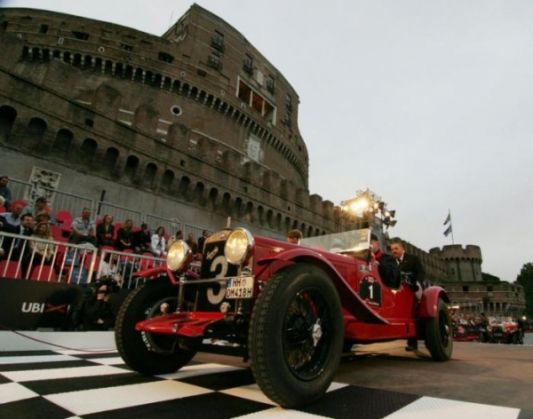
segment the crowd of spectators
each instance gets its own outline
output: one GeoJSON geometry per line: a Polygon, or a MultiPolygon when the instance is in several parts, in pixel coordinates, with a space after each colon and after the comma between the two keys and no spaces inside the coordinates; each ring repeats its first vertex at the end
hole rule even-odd
{"type": "MultiPolygon", "coordinates": [[[[90,208],[84,208],[79,215],[74,218],[66,211],[59,211],[54,214],[48,204],[46,197],[39,197],[33,202],[29,203],[23,200],[13,200],[8,176],[0,176],[0,231],[41,239],[67,242],[92,248],[112,250],[162,258],[166,256],[169,246],[176,240],[184,240],[183,232],[179,230],[171,237],[162,225],[151,231],[146,222],[137,227],[131,219],[127,219],[120,223],[116,222],[111,214],[107,214],[100,218],[95,219],[90,208]]],[[[23,249],[24,241],[5,237],[0,244],[0,260],[8,258],[12,261],[20,261],[25,271],[37,265],[49,265],[53,259],[55,247],[38,240],[33,240],[23,249]]],[[[192,233],[187,235],[186,241],[194,254],[201,251],[208,232],[204,230],[201,236],[197,241],[192,233]]]]}

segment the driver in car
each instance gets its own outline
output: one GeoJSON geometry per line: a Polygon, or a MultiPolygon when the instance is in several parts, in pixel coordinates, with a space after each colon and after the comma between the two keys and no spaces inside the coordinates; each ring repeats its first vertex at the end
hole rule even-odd
{"type": "Polygon", "coordinates": [[[400,286],[401,278],[399,267],[394,258],[390,255],[385,253],[381,250],[378,238],[375,234],[371,234],[371,239],[370,241],[372,253],[374,260],[378,262],[378,268],[380,276],[385,285],[391,288],[397,288],[400,286]]]}

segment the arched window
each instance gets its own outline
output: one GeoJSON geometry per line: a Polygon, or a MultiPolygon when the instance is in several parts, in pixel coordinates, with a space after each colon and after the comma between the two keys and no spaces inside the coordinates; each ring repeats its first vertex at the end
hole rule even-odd
{"type": "Polygon", "coordinates": [[[57,132],[56,137],[53,144],[53,149],[58,152],[63,153],[68,153],[72,143],[73,137],[72,132],[66,129],[62,129],[57,132]]]}
{"type": "Polygon", "coordinates": [[[92,162],[96,153],[97,145],[96,141],[90,138],[86,138],[83,142],[80,149],[80,155],[81,159],[84,163],[88,164],[92,162]]]}
{"type": "Polygon", "coordinates": [[[196,185],[195,190],[195,198],[194,196],[195,201],[199,203],[200,205],[204,205],[205,204],[204,195],[204,190],[205,188],[203,183],[202,182],[198,182],[196,185]]]}
{"type": "Polygon", "coordinates": [[[242,205],[242,199],[240,198],[236,198],[234,204],[233,209],[233,213],[235,217],[240,218],[242,205]]]}
{"type": "Polygon", "coordinates": [[[252,202],[248,202],[246,205],[245,216],[246,220],[251,223],[254,221],[253,214],[254,207],[252,202]]]}
{"type": "Polygon", "coordinates": [[[0,106],[0,138],[7,138],[9,134],[10,134],[17,116],[16,110],[10,106],[0,106]]]}
{"type": "Polygon", "coordinates": [[[273,212],[270,208],[267,212],[266,218],[267,224],[270,228],[274,228],[273,221],[273,212]]]}
{"type": "Polygon", "coordinates": [[[157,167],[154,163],[150,163],[146,166],[143,179],[144,183],[144,185],[150,188],[154,187],[153,186],[153,182],[154,182],[157,171],[157,167]]]}
{"type": "Polygon", "coordinates": [[[190,179],[186,176],[183,176],[180,181],[178,190],[179,196],[184,197],[182,198],[187,198],[190,183],[190,179]]]}
{"type": "Polygon", "coordinates": [[[226,215],[231,216],[232,212],[231,205],[230,206],[231,196],[228,192],[224,193],[222,201],[222,208],[223,208],[226,215]]]}
{"type": "Polygon", "coordinates": [[[209,195],[208,201],[209,205],[212,210],[216,210],[217,209],[217,205],[218,189],[216,188],[211,188],[209,195]]]}
{"type": "Polygon", "coordinates": [[[174,179],[175,175],[173,171],[169,169],[164,172],[161,183],[162,188],[167,191],[171,189],[174,179]]]}
{"type": "Polygon", "coordinates": [[[125,176],[127,176],[130,180],[134,179],[138,168],[139,162],[139,158],[133,155],[129,155],[127,160],[124,172],[125,176]]]}
{"type": "MultiPolygon", "coordinates": [[[[41,142],[47,129],[47,123],[42,119],[37,117],[33,117],[29,122],[28,127],[28,139],[29,139],[35,142],[41,142]]],[[[72,133],[67,130],[63,130],[66,131],[65,136],[68,132],[72,137],[72,133]]],[[[61,129],[58,133],[62,131],[61,129]]]]}
{"type": "Polygon", "coordinates": [[[106,150],[106,151],[102,164],[103,168],[111,172],[114,169],[119,156],[119,151],[115,148],[111,147],[106,150]]]}

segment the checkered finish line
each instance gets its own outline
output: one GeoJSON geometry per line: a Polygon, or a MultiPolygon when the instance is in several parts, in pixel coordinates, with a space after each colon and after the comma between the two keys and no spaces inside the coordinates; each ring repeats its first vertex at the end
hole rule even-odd
{"type": "Polygon", "coordinates": [[[234,417],[257,418],[308,418],[329,417],[333,418],[444,419],[454,418],[513,419],[524,417],[518,409],[412,395],[354,386],[334,382],[324,398],[313,405],[297,410],[282,409],[269,400],[256,385],[249,369],[212,363],[191,363],[175,373],[149,377],[140,375],[127,368],[117,353],[91,353],[66,351],[53,351],[0,352],[0,418],[134,418],[138,417],[177,418],[227,418],[234,417]]]}

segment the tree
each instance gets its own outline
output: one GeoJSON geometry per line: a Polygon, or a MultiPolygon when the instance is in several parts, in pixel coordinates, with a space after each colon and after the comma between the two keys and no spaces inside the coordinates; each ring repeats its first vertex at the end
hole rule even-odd
{"type": "Polygon", "coordinates": [[[519,275],[517,277],[516,283],[523,286],[526,300],[526,313],[529,317],[533,317],[533,263],[530,262],[523,265],[519,275]]]}

